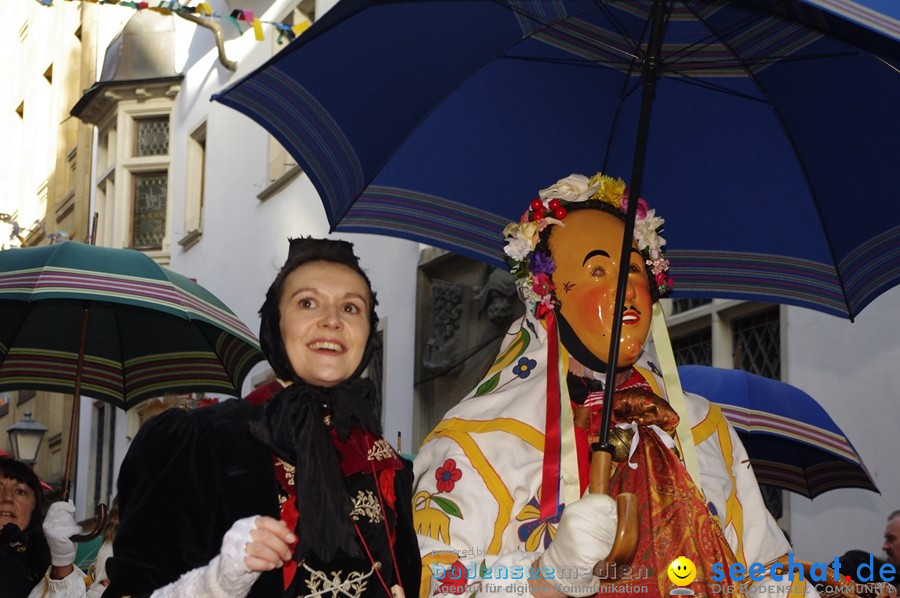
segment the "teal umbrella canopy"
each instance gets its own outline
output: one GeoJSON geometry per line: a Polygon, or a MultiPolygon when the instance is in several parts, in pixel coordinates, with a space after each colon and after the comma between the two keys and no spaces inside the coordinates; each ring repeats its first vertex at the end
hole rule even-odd
{"type": "Polygon", "coordinates": [[[264,359],[255,336],[223,302],[192,280],[160,266],[144,254],[134,250],[97,247],[70,241],[57,245],[0,251],[0,390],[46,390],[67,393],[75,393],[79,356],[83,356],[80,393],[126,409],[145,399],[169,392],[211,391],[239,396],[243,382],[253,365],[264,359]],[[81,346],[85,313],[86,325],[81,346]]]}

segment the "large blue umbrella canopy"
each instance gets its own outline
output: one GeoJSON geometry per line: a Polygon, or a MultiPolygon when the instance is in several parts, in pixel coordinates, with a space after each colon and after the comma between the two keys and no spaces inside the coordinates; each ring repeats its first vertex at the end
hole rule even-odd
{"type": "MultiPolygon", "coordinates": [[[[502,227],[522,214],[536,191],[573,172],[628,177],[636,144],[642,61],[646,53],[650,0],[471,0],[467,1],[343,0],[284,51],[215,98],[260,122],[293,154],[319,191],[332,229],[398,236],[434,245],[503,266],[502,227]]],[[[671,0],[662,47],[662,71],[653,101],[642,193],[664,218],[676,297],[723,297],[789,303],[851,318],[877,296],[900,281],[900,196],[893,172],[900,152],[900,41],[798,0],[671,0]]]]}
{"type": "Polygon", "coordinates": [[[796,386],[740,370],[693,365],[678,366],[678,373],[684,390],[698,394],[719,405],[723,413],[742,439],[759,482],[790,490],[812,498],[824,492],[839,488],[860,488],[878,491],[868,471],[848,438],[816,400],[796,386]]]}

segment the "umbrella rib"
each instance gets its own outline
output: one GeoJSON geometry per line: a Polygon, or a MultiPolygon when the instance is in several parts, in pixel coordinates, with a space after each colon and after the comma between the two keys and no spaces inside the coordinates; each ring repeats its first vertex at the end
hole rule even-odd
{"type": "MultiPolygon", "coordinates": [[[[472,70],[458,82],[454,89],[457,89],[478,72],[486,65],[501,57],[505,59],[554,62],[550,59],[530,59],[526,57],[509,55],[508,52],[524,39],[530,38],[554,25],[556,21],[541,21],[532,13],[527,12],[498,0],[492,0],[503,8],[543,26],[531,32],[490,57],[483,60],[481,64],[472,70]]],[[[632,72],[635,64],[639,57],[637,53],[640,49],[640,44],[628,36],[621,25],[604,5],[595,0],[594,5],[604,11],[623,37],[629,40],[636,49],[634,54],[629,54],[613,48],[603,47],[608,50],[617,50],[617,52],[608,52],[613,56],[618,55],[627,57],[631,59],[628,71],[632,72]]],[[[381,167],[373,170],[376,174],[387,164],[407,139],[409,139],[422,123],[441,106],[453,90],[451,90],[439,101],[413,126],[408,130],[406,134],[396,145],[393,151],[389,152],[382,161],[381,167]]],[[[346,206],[336,220],[336,224],[330,227],[330,232],[334,232],[343,219],[351,209],[352,204],[346,206]]],[[[630,91],[623,89],[622,99],[633,93],[634,89],[630,91]]],[[[363,189],[369,186],[375,175],[373,174],[364,184],[363,189]]],[[[562,21],[578,15],[567,15],[562,21]]],[[[586,9],[577,14],[582,14],[590,9],[586,9]]],[[[598,66],[597,61],[593,61],[593,66],[598,66]]],[[[646,32],[647,23],[643,30],[646,32]]],[[[561,59],[559,63],[566,63],[561,59]]]]}
{"type": "MultiPolygon", "coordinates": [[[[624,104],[626,99],[639,90],[643,89],[643,70],[640,66],[642,62],[635,57],[630,63],[628,69],[627,74],[623,79],[618,101],[615,112],[612,118],[612,126],[607,136],[607,140],[602,167],[603,171],[606,171],[608,167],[608,162],[624,104]],[[633,85],[629,85],[629,81],[633,81],[633,85]],[[636,76],[633,74],[637,72],[636,76]]],[[[641,35],[641,39],[645,38],[650,25],[650,20],[646,18],[641,35]]],[[[666,20],[666,30],[671,16],[671,10],[667,10],[665,18],[666,20]]],[[[615,22],[615,19],[609,14],[611,20],[615,22]]],[[[640,50],[640,44],[637,49],[640,50]]]]}
{"type": "MultiPolygon", "coordinates": [[[[781,128],[789,145],[792,149],[809,192],[814,201],[812,202],[817,216],[834,269],[834,273],[838,281],[842,297],[849,319],[853,322],[853,316],[846,292],[846,289],[842,274],[838,268],[833,243],[824,221],[811,180],[808,169],[800,154],[796,143],[782,115],[770,98],[766,89],[762,84],[745,65],[749,80],[756,86],[764,100],[768,102],[774,116],[781,128]]],[[[713,30],[707,21],[685,2],[684,6],[692,12],[697,20],[702,23],[711,31],[713,30]]],[[[728,51],[739,60],[739,56],[727,42],[723,40],[723,44],[728,51]]]]}
{"type": "Polygon", "coordinates": [[[695,10],[688,6],[689,0],[680,0],[681,4],[689,11],[693,14],[698,21],[703,23],[706,28],[710,33],[705,37],[685,46],[677,51],[669,55],[666,64],[675,63],[692,56],[703,49],[712,45],[717,39],[721,39],[723,33],[727,33],[744,28],[750,23],[764,17],[761,13],[756,13],[749,15],[742,19],[737,20],[719,29],[715,30],[706,23],[695,10]]]}
{"type": "MultiPolygon", "coordinates": [[[[542,31],[553,26],[556,22],[538,20],[534,14],[528,13],[504,3],[500,0],[493,0],[493,2],[504,9],[528,18],[535,22],[540,23],[543,27],[528,34],[516,40],[511,44],[497,52],[494,56],[486,57],[477,67],[473,68],[457,82],[455,86],[451,89],[424,114],[415,125],[410,127],[404,136],[398,141],[393,149],[385,155],[378,167],[373,169],[373,173],[380,172],[418,128],[442,105],[452,93],[477,73],[485,66],[499,57],[503,56],[512,48],[525,39],[533,37],[538,31],[542,31]]],[[[337,225],[347,214],[353,205],[351,201],[337,217],[334,225],[329,225],[329,232],[333,232],[337,229],[337,225]]],[[[363,191],[369,186],[376,175],[372,173],[362,186],[363,191]]],[[[561,20],[566,20],[576,15],[569,15],[561,20]]],[[[591,9],[585,9],[577,14],[582,14],[591,9]]]]}
{"type": "MultiPolygon", "coordinates": [[[[12,336],[10,344],[6,348],[6,353],[0,357],[0,368],[1,370],[10,351],[16,344],[16,342],[28,317],[26,314],[26,317],[22,318],[15,332],[12,336]]],[[[28,312],[30,316],[31,309],[36,303],[30,300],[24,303],[28,306],[28,312]]]]}
{"type": "Polygon", "coordinates": [[[124,345],[122,337],[122,327],[119,320],[119,309],[113,309],[112,312],[115,324],[116,336],[116,340],[118,347],[119,356],[122,357],[117,361],[120,368],[120,373],[123,401],[122,410],[128,410],[128,391],[126,373],[124,345]]]}

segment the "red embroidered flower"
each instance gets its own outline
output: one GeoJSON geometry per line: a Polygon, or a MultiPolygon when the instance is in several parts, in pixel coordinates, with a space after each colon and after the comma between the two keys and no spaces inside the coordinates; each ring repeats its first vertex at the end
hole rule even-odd
{"type": "Polygon", "coordinates": [[[439,585],[436,589],[433,595],[443,594],[444,595],[449,594],[460,595],[465,593],[468,580],[468,569],[461,563],[457,560],[444,574],[439,580],[439,585]]]}
{"type": "Polygon", "coordinates": [[[538,296],[543,297],[549,295],[555,288],[550,277],[545,273],[532,274],[532,289],[538,296]]]}
{"type": "Polygon", "coordinates": [[[448,492],[452,491],[456,482],[461,478],[462,472],[456,466],[455,460],[451,459],[447,459],[441,467],[434,473],[437,481],[437,488],[438,492],[448,492]]]}

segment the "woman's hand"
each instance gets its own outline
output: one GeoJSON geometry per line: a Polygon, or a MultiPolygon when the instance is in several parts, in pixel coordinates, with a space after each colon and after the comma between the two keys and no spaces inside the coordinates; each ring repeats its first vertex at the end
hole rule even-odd
{"type": "MultiPolygon", "coordinates": [[[[244,563],[250,571],[266,571],[282,566],[292,558],[291,544],[297,540],[294,534],[289,530],[284,522],[265,516],[261,516],[255,519],[255,526],[249,533],[251,541],[246,543],[244,550],[245,554],[244,563]]],[[[225,547],[223,542],[223,553],[225,547]]]]}
{"type": "Polygon", "coordinates": [[[245,595],[261,573],[281,566],[293,556],[289,545],[296,539],[284,523],[267,516],[243,518],[235,522],[223,538],[220,555],[210,563],[211,578],[227,595],[240,596],[245,595]]]}
{"type": "Polygon", "coordinates": [[[205,566],[190,571],[174,582],[153,592],[150,598],[182,598],[186,596],[205,596],[209,598],[244,598],[262,573],[279,567],[292,558],[291,544],[297,539],[283,522],[264,516],[253,516],[236,521],[224,536],[220,553],[205,566]]]}

